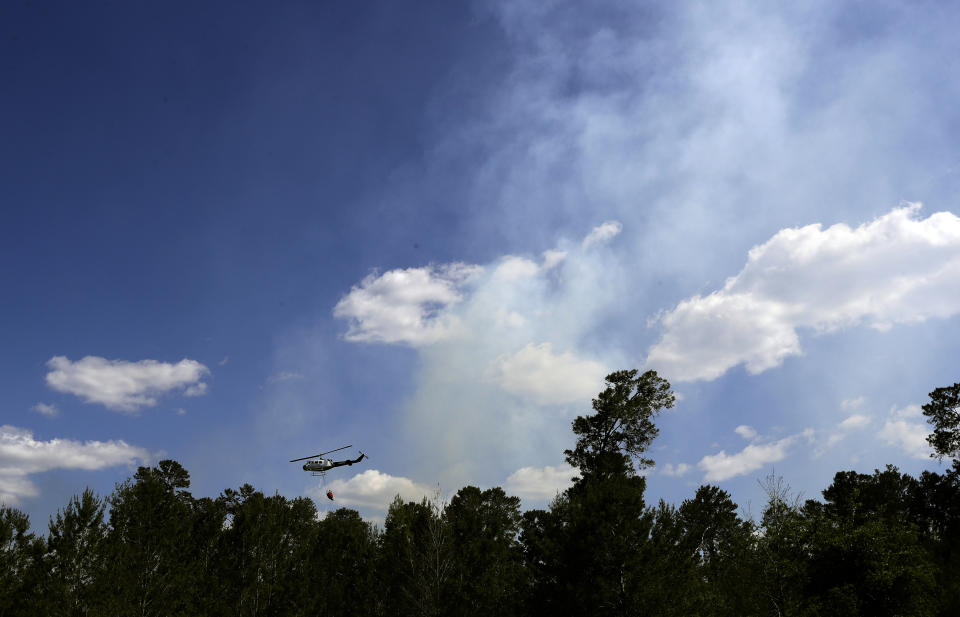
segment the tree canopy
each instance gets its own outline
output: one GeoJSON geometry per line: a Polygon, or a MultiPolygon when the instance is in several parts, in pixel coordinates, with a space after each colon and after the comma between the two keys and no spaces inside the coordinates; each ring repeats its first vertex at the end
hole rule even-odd
{"type": "Polygon", "coordinates": [[[934,455],[941,459],[945,457],[960,459],[960,382],[948,387],[939,387],[929,393],[930,402],[922,406],[923,413],[934,429],[926,439],[934,449],[934,455]]]}
{"type": "Polygon", "coordinates": [[[612,372],[605,379],[607,387],[592,401],[594,415],[578,416],[573,422],[573,432],[577,439],[575,447],[565,452],[567,462],[580,470],[582,474],[610,475],[635,473],[634,460],[641,469],[653,465],[653,460],[643,454],[659,432],[653,420],[660,411],[671,408],[676,400],[670,388],[670,384],[651,370],[639,375],[636,369],[612,372]]]}
{"type": "MultiPolygon", "coordinates": [[[[0,617],[43,615],[102,617],[129,615],[238,617],[327,615],[390,616],[674,616],[678,617],[871,616],[953,617],[960,609],[960,460],[944,474],[927,471],[914,478],[892,466],[871,473],[840,470],[818,500],[799,501],[782,478],[770,474],[762,484],[768,496],[758,521],[741,515],[729,494],[718,486],[702,485],[679,505],[645,503],[646,480],[636,469],[653,464],[647,453],[657,431],[652,419],[675,402],[668,383],[653,372],[634,371],[613,372],[593,404],[594,413],[574,420],[575,446],[565,454],[582,474],[546,508],[522,511],[520,499],[499,488],[463,487],[447,501],[439,493],[416,502],[394,498],[381,529],[346,507],[320,516],[312,500],[265,494],[248,484],[226,489],[216,498],[192,496],[188,471],[171,459],[140,469],[105,498],[85,489],[50,519],[46,537],[31,532],[28,517],[13,507],[0,507],[0,617]]],[[[932,393],[931,416],[946,431],[955,430],[956,386],[932,393]]],[[[956,456],[949,440],[940,452],[956,456]]]]}

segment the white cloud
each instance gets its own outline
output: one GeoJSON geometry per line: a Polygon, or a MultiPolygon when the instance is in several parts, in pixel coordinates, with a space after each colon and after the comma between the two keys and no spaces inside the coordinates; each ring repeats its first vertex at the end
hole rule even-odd
{"type": "Polygon", "coordinates": [[[864,405],[867,400],[865,396],[859,396],[852,399],[846,399],[842,401],[841,406],[842,410],[855,410],[860,408],[864,405]]]}
{"type": "Polygon", "coordinates": [[[582,240],[582,247],[585,249],[598,244],[604,244],[608,242],[613,238],[620,234],[622,230],[622,224],[618,221],[607,221],[602,224],[592,229],[590,233],[582,240]]]}
{"type": "Polygon", "coordinates": [[[858,430],[863,428],[870,424],[871,420],[868,416],[861,414],[854,414],[845,419],[839,424],[839,428],[846,431],[853,430],[858,430]]]}
{"type": "Polygon", "coordinates": [[[552,249],[543,252],[543,264],[541,266],[543,270],[549,270],[563,262],[567,255],[566,252],[558,250],[552,249]]]}
{"type": "Polygon", "coordinates": [[[692,466],[686,463],[680,463],[675,466],[669,463],[664,465],[661,471],[663,475],[674,477],[680,477],[684,475],[692,469],[692,466]]]}
{"type": "Polygon", "coordinates": [[[750,426],[746,425],[740,425],[734,429],[735,434],[736,433],[745,439],[750,440],[754,439],[757,435],[757,431],[750,426]]]}
{"type": "Polygon", "coordinates": [[[515,495],[525,500],[538,501],[551,499],[567,488],[572,485],[572,479],[578,475],[578,470],[565,464],[556,467],[552,466],[539,467],[524,467],[517,470],[508,477],[505,484],[505,490],[508,494],[515,495]]]}
{"type": "Polygon", "coordinates": [[[532,278],[540,272],[540,267],[534,262],[522,257],[512,256],[507,256],[501,260],[494,271],[494,276],[509,281],[532,278]]]}
{"type": "Polygon", "coordinates": [[[28,478],[32,474],[58,469],[96,470],[119,465],[132,465],[139,461],[145,463],[152,459],[151,453],[144,449],[130,445],[123,441],[89,441],[83,442],[57,438],[46,441],[39,441],[34,438],[32,431],[7,425],[0,426],[0,502],[17,503],[21,497],[35,497],[38,493],[37,488],[28,478]]]}
{"type": "Polygon", "coordinates": [[[333,316],[350,320],[349,329],[345,336],[346,340],[358,342],[404,343],[415,346],[431,344],[448,337],[454,332],[455,321],[443,311],[462,300],[461,288],[482,271],[481,267],[458,263],[436,266],[392,270],[378,276],[375,272],[367,276],[336,304],[333,316]]]}
{"type": "MultiPolygon", "coordinates": [[[[913,190],[955,151],[953,111],[935,102],[954,99],[950,80],[923,79],[917,69],[952,48],[955,36],[942,30],[919,46],[891,34],[904,29],[878,28],[870,46],[824,37],[839,17],[832,4],[781,3],[772,8],[724,3],[659,3],[651,12],[608,1],[600,12],[585,3],[512,1],[492,5],[504,28],[512,59],[507,76],[479,102],[481,114],[446,125],[425,162],[427,173],[402,184],[415,204],[423,195],[443,195],[462,205],[474,240],[495,229],[499,245],[534,254],[561,235],[570,233],[569,258],[557,272],[527,280],[522,294],[486,283],[449,309],[473,337],[421,349],[403,428],[425,455],[417,478],[431,470],[469,469],[464,479],[493,481],[519,467],[550,462],[523,458],[524,448],[556,453],[570,445],[569,419],[588,410],[542,409],[479,378],[494,359],[534,342],[552,341],[554,349],[597,359],[612,368],[633,368],[655,332],[643,332],[644,316],[688,296],[706,281],[719,281],[705,290],[721,289],[725,277],[742,269],[749,246],[768,240],[777,230],[814,221],[867,221],[905,190],[913,190]],[[584,232],[607,218],[622,221],[626,238],[615,237],[610,250],[586,250],[593,262],[582,266],[584,232]],[[492,324],[500,307],[511,319],[492,324]]],[[[922,195],[932,203],[951,204],[929,190],[922,195]]],[[[697,397],[708,406],[711,395],[701,391],[697,397]]],[[[677,381],[658,365],[650,365],[672,381],[677,381]]],[[[780,346],[792,351],[789,337],[780,346]]],[[[705,335],[703,346],[717,344],[705,335]]]]}
{"type": "Polygon", "coordinates": [[[35,412],[48,417],[56,417],[59,415],[59,411],[56,405],[39,402],[30,409],[35,412]]]}
{"type": "Polygon", "coordinates": [[[722,450],[718,454],[704,456],[698,464],[699,468],[705,472],[704,480],[709,482],[722,481],[760,469],[766,464],[778,462],[787,456],[791,447],[802,437],[812,440],[813,432],[809,429],[804,432],[786,437],[774,442],[762,444],[752,443],[739,452],[731,455],[722,450]]]}
{"type": "MultiPolygon", "coordinates": [[[[347,480],[337,479],[327,483],[326,487],[334,493],[335,501],[346,506],[368,508],[384,511],[398,494],[406,501],[419,501],[424,497],[430,497],[436,493],[436,489],[413,481],[404,477],[393,476],[371,469],[358,474],[347,480]]],[[[317,485],[307,489],[307,493],[316,500],[325,502],[327,498],[323,486],[317,485]]]]}
{"type": "Polygon", "coordinates": [[[891,446],[896,447],[914,458],[925,459],[931,455],[932,449],[926,439],[931,431],[923,416],[921,407],[917,405],[909,405],[901,409],[892,408],[883,426],[876,435],[891,446]]]}
{"type": "Polygon", "coordinates": [[[173,390],[183,388],[188,396],[202,395],[206,390],[206,384],[200,381],[210,372],[206,367],[197,361],[186,359],[174,364],[148,360],[133,362],[118,360],[108,360],[100,357],[88,356],[74,363],[62,356],[55,356],[48,361],[47,365],[51,370],[46,376],[46,383],[55,390],[79,396],[89,403],[99,403],[114,411],[137,412],[141,407],[157,405],[157,396],[173,390]]]}
{"type": "Polygon", "coordinates": [[[184,395],[190,397],[202,396],[207,393],[208,384],[204,382],[199,382],[201,383],[196,383],[189,386],[184,390],[184,395]]]}
{"type": "MultiPolygon", "coordinates": [[[[470,282],[452,289],[449,304],[437,305],[430,319],[410,319],[415,327],[400,334],[373,336],[365,329],[365,340],[386,343],[419,340],[415,394],[406,402],[403,426],[408,441],[431,455],[415,473],[435,477],[446,486],[493,482],[510,470],[546,462],[529,456],[531,452],[559,452],[568,444],[570,420],[580,413],[588,412],[590,399],[602,389],[607,367],[624,367],[623,353],[589,336],[599,322],[610,318],[608,309],[628,282],[628,274],[620,268],[615,255],[607,251],[583,251],[579,242],[561,237],[539,262],[515,255],[504,256],[474,269],[470,282]],[[438,337],[431,323],[444,330],[438,337]]],[[[355,321],[350,339],[360,339],[355,321]]],[[[372,287],[372,279],[351,290],[372,287]]]]}
{"type": "MultiPolygon", "coordinates": [[[[871,423],[871,418],[862,414],[853,414],[842,421],[831,431],[827,435],[826,441],[817,446],[814,451],[814,457],[820,457],[837,444],[844,440],[848,436],[849,432],[863,429],[871,423]]],[[[855,407],[861,406],[863,397],[857,400],[855,407]]]]}
{"type": "Polygon", "coordinates": [[[14,505],[19,504],[22,498],[35,497],[39,495],[39,491],[36,485],[24,476],[10,476],[0,474],[0,505],[14,505]]]}
{"type": "Polygon", "coordinates": [[[881,330],[899,323],[913,323],[960,313],[960,218],[948,212],[939,212],[921,220],[915,217],[921,206],[912,203],[855,228],[840,223],[824,230],[820,224],[781,230],[767,242],[750,250],[746,266],[720,289],[704,297],[698,295],[683,301],[659,319],[664,329],[663,337],[651,348],[646,362],[675,381],[713,380],[740,363],[753,375],[780,365],[785,358],[802,353],[797,329],[808,328],[820,333],[862,324],[881,330]]]}
{"type": "Polygon", "coordinates": [[[544,405],[556,404],[588,400],[602,389],[606,372],[603,365],[595,361],[579,359],[570,352],[554,354],[550,343],[535,345],[531,343],[514,353],[502,355],[495,360],[489,372],[490,378],[506,391],[544,405]]]}

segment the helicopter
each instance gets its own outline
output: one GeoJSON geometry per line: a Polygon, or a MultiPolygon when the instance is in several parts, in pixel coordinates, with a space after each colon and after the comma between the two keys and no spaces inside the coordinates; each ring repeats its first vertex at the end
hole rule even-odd
{"type": "MultiPolygon", "coordinates": [[[[325,475],[327,471],[340,466],[352,466],[353,464],[361,462],[364,458],[370,458],[364,453],[359,450],[360,456],[355,459],[348,459],[340,461],[335,461],[328,458],[321,458],[325,455],[351,447],[353,445],[343,446],[343,447],[317,454],[290,460],[290,462],[295,462],[310,459],[302,467],[304,471],[310,471],[312,476],[323,476],[325,484],[325,475]]],[[[334,499],[332,490],[327,490],[326,495],[330,501],[334,499]]]]}

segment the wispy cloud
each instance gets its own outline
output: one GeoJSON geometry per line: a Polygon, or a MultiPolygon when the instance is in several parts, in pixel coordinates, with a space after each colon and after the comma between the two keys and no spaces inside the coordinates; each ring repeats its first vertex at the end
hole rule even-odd
{"type": "Polygon", "coordinates": [[[208,383],[201,382],[188,385],[184,391],[184,395],[190,397],[202,396],[206,394],[208,387],[208,383]]]}
{"type": "Polygon", "coordinates": [[[867,416],[862,414],[854,414],[839,423],[839,428],[846,431],[857,430],[864,428],[871,423],[871,419],[867,416]]]}
{"type": "Polygon", "coordinates": [[[55,356],[48,361],[47,365],[50,370],[46,376],[47,385],[57,391],[75,395],[90,403],[99,403],[111,410],[134,413],[142,408],[156,405],[159,396],[182,388],[186,396],[199,396],[206,392],[207,384],[200,381],[210,373],[207,367],[197,361],[185,359],[175,364],[146,360],[131,362],[120,360],[110,360],[90,355],[74,363],[64,356],[55,356]]]}
{"type": "MultiPolygon", "coordinates": [[[[873,420],[868,416],[863,414],[853,414],[845,419],[829,430],[825,431],[820,431],[819,443],[814,451],[814,456],[819,457],[823,455],[829,450],[839,443],[846,439],[850,433],[861,430],[868,426],[873,420]]],[[[858,402],[857,407],[861,406],[858,402]]]]}
{"type": "Polygon", "coordinates": [[[268,383],[272,384],[290,381],[294,381],[304,379],[304,375],[298,372],[292,371],[281,371],[268,377],[268,383]]]}
{"type": "Polygon", "coordinates": [[[59,414],[59,410],[56,405],[39,402],[32,407],[32,411],[48,417],[57,417],[59,414]]]}
{"type": "Polygon", "coordinates": [[[930,426],[926,423],[920,405],[909,405],[902,408],[892,408],[877,436],[887,444],[899,449],[913,458],[926,459],[930,457],[932,449],[926,439],[930,432],[930,426]]]}
{"type": "Polygon", "coordinates": [[[846,399],[842,401],[841,406],[842,410],[856,410],[861,408],[866,402],[866,397],[862,395],[851,399],[846,399]]]}
{"type": "Polygon", "coordinates": [[[692,466],[686,463],[679,463],[675,465],[669,463],[664,465],[660,471],[662,475],[673,477],[681,477],[687,473],[692,469],[692,466]]]}
{"type": "Polygon", "coordinates": [[[699,468],[705,472],[704,480],[710,482],[722,481],[755,471],[770,463],[774,463],[784,459],[790,453],[790,448],[802,438],[812,440],[813,432],[807,429],[804,432],[788,436],[773,442],[765,443],[752,443],[739,452],[731,455],[722,450],[718,454],[704,456],[698,464],[699,468]]]}
{"type": "Polygon", "coordinates": [[[903,207],[855,228],[840,223],[824,230],[820,224],[782,230],[765,243],[750,250],[746,266],[720,289],[708,295],[689,297],[659,319],[665,334],[650,350],[646,364],[657,367],[674,381],[713,380],[740,363],[753,375],[780,365],[786,357],[802,354],[798,329],[805,328],[821,333],[862,324],[884,331],[894,324],[920,322],[933,317],[946,317],[960,313],[960,295],[953,292],[960,284],[960,218],[946,211],[918,220],[919,204],[903,207]]]}
{"type": "Polygon", "coordinates": [[[89,441],[83,442],[65,439],[54,439],[43,441],[35,439],[32,431],[8,425],[0,426],[0,502],[19,503],[20,498],[37,496],[40,490],[29,479],[30,475],[56,469],[94,470],[123,465],[133,465],[139,461],[146,463],[154,456],[144,448],[132,446],[123,441],[89,441]]]}
{"type": "MultiPolygon", "coordinates": [[[[953,50],[952,34],[942,28],[918,45],[895,27],[873,30],[868,40],[836,35],[837,22],[845,22],[843,4],[816,2],[801,5],[652,3],[641,5],[604,0],[586,5],[562,0],[548,3],[512,0],[491,5],[507,37],[513,61],[508,77],[495,85],[480,119],[446,127],[438,152],[438,175],[451,171],[445,162],[464,151],[483,152],[466,197],[484,205],[482,215],[516,236],[530,234],[531,215],[548,224],[561,220],[581,225],[588,213],[599,208],[647,240],[637,263],[667,253],[670,258],[657,260],[662,269],[689,276],[693,246],[721,256],[711,241],[719,234],[728,241],[800,212],[852,211],[890,188],[890,172],[902,179],[911,171],[922,173],[954,150],[947,135],[953,113],[931,101],[948,100],[957,87],[924,78],[953,50]],[[923,149],[908,149],[923,134],[923,149]]],[[[877,23],[898,24],[900,10],[877,11],[877,23]]]]}
{"type": "Polygon", "coordinates": [[[543,252],[543,262],[542,267],[545,271],[553,268],[562,262],[566,257],[566,252],[554,249],[551,249],[543,252]]]}
{"type": "Polygon", "coordinates": [[[618,221],[608,221],[596,227],[583,239],[582,244],[583,248],[588,248],[594,245],[607,243],[613,238],[620,234],[622,230],[622,224],[618,221]]]}

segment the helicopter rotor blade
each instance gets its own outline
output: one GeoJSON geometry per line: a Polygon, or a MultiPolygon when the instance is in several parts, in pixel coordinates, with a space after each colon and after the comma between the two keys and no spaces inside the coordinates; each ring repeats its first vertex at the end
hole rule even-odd
{"type": "Polygon", "coordinates": [[[289,462],[295,462],[308,459],[317,457],[323,455],[321,454],[323,453],[319,454],[303,457],[290,460],[289,462]]]}
{"type": "Polygon", "coordinates": [[[334,452],[348,448],[352,447],[352,445],[348,445],[343,447],[313,455],[308,456],[294,459],[293,459],[288,462],[295,462],[312,458],[318,457],[334,452]]]}

